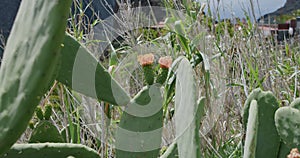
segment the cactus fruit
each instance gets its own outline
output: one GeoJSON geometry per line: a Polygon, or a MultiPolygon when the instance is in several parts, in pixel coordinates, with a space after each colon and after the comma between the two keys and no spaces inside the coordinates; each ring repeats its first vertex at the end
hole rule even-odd
{"type": "Polygon", "coordinates": [[[32,133],[30,138],[29,143],[37,143],[54,142],[52,143],[64,142],[62,137],[57,128],[51,122],[44,120],[42,121],[41,121],[37,124],[32,133]]]}
{"type": "Polygon", "coordinates": [[[257,102],[256,100],[252,100],[249,109],[249,115],[247,125],[246,137],[244,150],[244,154],[243,158],[255,158],[256,152],[257,141],[258,125],[258,107],[257,102]]]}
{"type": "Polygon", "coordinates": [[[161,143],[162,132],[163,122],[163,117],[162,104],[163,100],[159,84],[155,84],[148,87],[144,87],[131,101],[129,105],[125,109],[122,115],[121,120],[117,129],[116,134],[116,157],[121,158],[130,158],[153,157],[158,157],[161,143]]]}
{"type": "Polygon", "coordinates": [[[199,132],[200,122],[204,107],[205,103],[205,99],[201,98],[197,104],[197,99],[198,93],[197,95],[196,84],[193,69],[191,65],[187,59],[183,58],[180,63],[176,72],[176,77],[175,110],[175,124],[176,140],[178,148],[178,153],[179,157],[197,158],[201,157],[200,147],[199,132]]]}
{"type": "Polygon", "coordinates": [[[156,80],[156,83],[163,84],[166,80],[168,75],[169,69],[171,66],[172,62],[172,58],[169,56],[165,56],[167,57],[161,57],[159,60],[160,70],[161,70],[156,80]]]}
{"type": "Polygon", "coordinates": [[[275,123],[277,128],[278,134],[279,132],[280,137],[284,143],[290,147],[296,147],[300,148],[300,98],[299,98],[294,101],[293,101],[289,107],[282,107],[277,110],[275,114],[275,123]]]}
{"type": "Polygon", "coordinates": [[[167,68],[161,68],[161,71],[156,80],[156,83],[163,84],[164,84],[164,83],[166,80],[168,75],[169,69],[167,68]]]}
{"type": "Polygon", "coordinates": [[[247,127],[248,120],[249,116],[249,111],[250,105],[253,100],[257,100],[258,116],[258,121],[256,145],[254,151],[255,149],[255,156],[253,157],[259,158],[263,157],[266,158],[270,157],[271,158],[277,157],[278,152],[280,144],[280,139],[277,132],[274,119],[275,111],[278,109],[279,105],[276,99],[272,93],[270,92],[265,92],[259,89],[256,89],[251,92],[245,103],[243,117],[243,124],[246,131],[248,130],[247,127]]]}
{"type": "Polygon", "coordinates": [[[62,50],[62,64],[60,68],[57,80],[73,89],[74,90],[87,96],[104,101],[110,103],[114,105],[127,105],[130,100],[129,96],[123,89],[111,76],[105,69],[97,60],[91,53],[72,37],[69,35],[65,36],[64,46],[62,50]]]}
{"type": "Polygon", "coordinates": [[[154,74],[153,65],[146,65],[142,67],[144,68],[143,69],[145,80],[148,85],[152,85],[154,82],[154,74]]]}
{"type": "Polygon", "coordinates": [[[60,50],[65,34],[66,22],[71,4],[72,0],[22,0],[16,19],[6,46],[2,65],[0,71],[0,143],[0,155],[11,147],[21,135],[27,127],[36,107],[43,96],[53,83],[55,73],[59,64],[60,50]]]}
{"type": "Polygon", "coordinates": [[[143,69],[145,80],[148,85],[152,85],[154,81],[154,71],[153,69],[154,55],[151,53],[147,54],[141,55],[138,56],[138,60],[143,69]]]}
{"type": "Polygon", "coordinates": [[[96,151],[90,148],[80,144],[59,143],[34,143],[30,144],[17,144],[13,145],[11,149],[0,157],[1,158],[34,158],[32,157],[41,158],[72,158],[70,157],[79,158],[100,158],[100,157],[96,151]]]}

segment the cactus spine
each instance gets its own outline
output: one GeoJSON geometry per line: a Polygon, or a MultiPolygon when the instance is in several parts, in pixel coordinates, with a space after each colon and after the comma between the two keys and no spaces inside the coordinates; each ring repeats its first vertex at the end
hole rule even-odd
{"type": "MultiPolygon", "coordinates": [[[[253,100],[256,100],[257,104],[258,117],[257,136],[256,142],[254,148],[256,149],[251,149],[251,151],[255,150],[255,155],[250,157],[263,158],[272,158],[277,157],[278,152],[280,144],[280,139],[278,135],[276,130],[274,118],[275,112],[278,108],[279,107],[278,103],[276,99],[271,92],[265,92],[259,89],[255,89],[249,96],[245,102],[243,118],[243,124],[247,132],[248,131],[252,129],[247,129],[247,126],[249,117],[249,113],[250,105],[253,100]]],[[[254,131],[254,129],[251,130],[254,131]]]]}
{"type": "Polygon", "coordinates": [[[65,158],[69,157],[84,158],[100,158],[100,157],[96,151],[90,148],[80,144],[59,143],[34,143],[30,144],[17,144],[13,145],[11,149],[3,155],[0,158],[31,158],[35,157],[40,158],[65,158]]]}
{"type": "Polygon", "coordinates": [[[49,88],[53,82],[60,55],[60,48],[64,38],[67,18],[71,4],[71,0],[22,0],[14,25],[6,46],[5,53],[0,71],[0,112],[0,155],[11,147],[13,144],[20,136],[26,128],[38,103],[44,94],[49,88]]]}

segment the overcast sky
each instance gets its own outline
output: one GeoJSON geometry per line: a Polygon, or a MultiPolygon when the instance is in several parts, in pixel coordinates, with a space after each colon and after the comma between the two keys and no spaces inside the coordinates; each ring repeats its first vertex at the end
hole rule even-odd
{"type": "MultiPolygon", "coordinates": [[[[250,0],[220,0],[219,11],[221,15],[221,18],[229,18],[233,16],[240,17],[240,18],[244,17],[244,11],[242,10],[246,10],[248,14],[250,10],[251,11],[250,0]]],[[[286,1],[287,0],[252,0],[254,4],[255,15],[257,19],[261,16],[274,11],[283,6],[286,1]],[[260,12],[259,10],[260,7],[260,12]]],[[[214,11],[214,6],[217,7],[217,1],[219,0],[198,0],[198,1],[206,3],[209,1],[211,6],[214,11]]],[[[251,13],[252,16],[252,12],[249,13],[251,13]]]]}

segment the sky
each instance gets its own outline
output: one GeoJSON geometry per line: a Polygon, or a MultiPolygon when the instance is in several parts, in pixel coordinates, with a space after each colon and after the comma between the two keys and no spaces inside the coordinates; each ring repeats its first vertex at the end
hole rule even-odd
{"type": "MultiPolygon", "coordinates": [[[[244,11],[245,9],[248,14],[250,13],[253,20],[253,18],[251,8],[250,1],[253,1],[254,5],[254,10],[256,19],[257,19],[261,16],[274,11],[281,7],[285,5],[286,0],[219,0],[219,10],[221,18],[221,19],[225,18],[238,17],[243,18],[244,16],[244,11]]],[[[209,2],[212,9],[216,14],[216,9],[218,5],[218,0],[197,0],[201,3],[205,3],[209,2]]]]}

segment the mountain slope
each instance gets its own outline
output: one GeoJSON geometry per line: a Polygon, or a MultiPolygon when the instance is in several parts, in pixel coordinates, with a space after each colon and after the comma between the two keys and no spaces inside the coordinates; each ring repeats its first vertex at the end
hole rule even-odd
{"type": "Polygon", "coordinates": [[[260,19],[258,20],[263,19],[266,21],[270,18],[271,22],[277,17],[281,15],[291,14],[292,12],[297,10],[300,9],[300,5],[299,0],[287,0],[284,6],[271,13],[269,13],[260,18],[260,19]]]}

